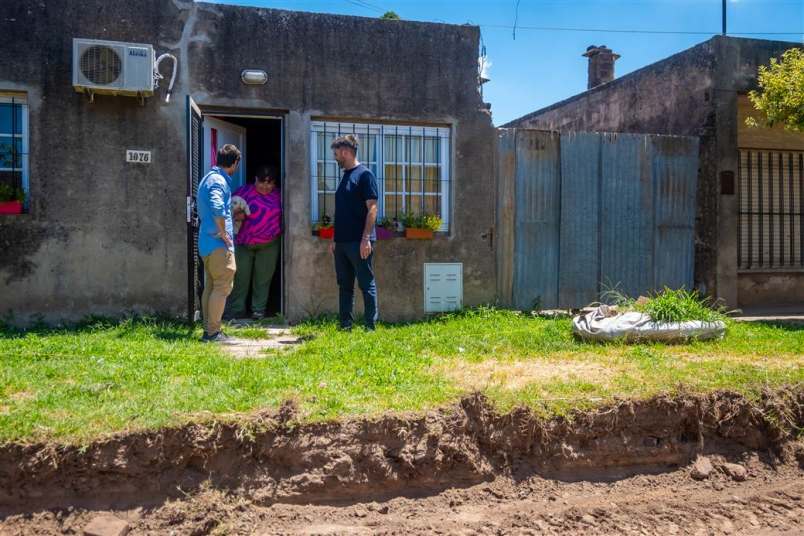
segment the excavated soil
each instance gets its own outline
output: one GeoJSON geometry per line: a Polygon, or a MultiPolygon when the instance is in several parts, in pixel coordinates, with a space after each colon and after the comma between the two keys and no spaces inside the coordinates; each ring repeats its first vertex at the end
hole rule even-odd
{"type": "Polygon", "coordinates": [[[804,387],[768,392],[756,403],[735,394],[663,397],[638,402],[624,401],[602,409],[544,420],[523,408],[499,415],[480,394],[469,397],[452,407],[422,416],[396,416],[320,424],[297,424],[294,407],[288,403],[276,414],[259,415],[244,424],[198,424],[172,429],[123,435],[82,447],[47,444],[0,446],[0,534],[82,534],[88,524],[104,524],[97,516],[112,515],[126,523],[132,534],[476,534],[570,533],[609,534],[649,534],[804,533],[804,447],[794,439],[804,426],[804,387]],[[710,469],[693,479],[692,461],[710,469]]]}

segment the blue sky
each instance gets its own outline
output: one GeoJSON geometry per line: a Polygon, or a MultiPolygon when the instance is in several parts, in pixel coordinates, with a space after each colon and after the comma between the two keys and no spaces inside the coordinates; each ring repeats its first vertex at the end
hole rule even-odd
{"type": "MultiPolygon", "coordinates": [[[[616,75],[620,76],[696,44],[721,31],[721,0],[519,0],[516,37],[512,36],[517,0],[217,0],[225,3],[285,9],[374,17],[389,9],[397,12],[403,19],[480,25],[489,64],[490,81],[484,87],[484,99],[491,103],[494,121],[498,125],[586,89],[586,59],[580,56],[589,44],[606,45],[623,56],[616,63],[616,75]],[[642,30],[668,32],[702,32],[698,34],[652,33],[626,33],[587,31],[563,31],[543,28],[571,28],[589,30],[642,30]]],[[[804,0],[728,0],[728,33],[757,33],[750,37],[802,42],[804,37],[804,0]],[[773,32],[790,32],[790,35],[774,35],[773,32]]]]}

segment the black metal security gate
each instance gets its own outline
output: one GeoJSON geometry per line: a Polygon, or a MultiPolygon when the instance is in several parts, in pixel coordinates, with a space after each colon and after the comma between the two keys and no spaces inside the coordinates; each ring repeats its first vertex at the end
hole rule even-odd
{"type": "Polygon", "coordinates": [[[201,310],[200,297],[203,291],[203,267],[198,251],[198,242],[199,222],[196,204],[196,197],[198,186],[201,176],[201,164],[200,153],[203,135],[203,118],[200,110],[188,95],[186,104],[187,124],[187,156],[188,166],[186,196],[187,246],[188,287],[187,318],[190,324],[194,323],[197,317],[196,313],[201,310]]]}
{"type": "Polygon", "coordinates": [[[804,268],[804,219],[801,214],[804,203],[804,151],[753,149],[741,149],[739,153],[739,188],[738,267],[743,270],[804,268]]]}

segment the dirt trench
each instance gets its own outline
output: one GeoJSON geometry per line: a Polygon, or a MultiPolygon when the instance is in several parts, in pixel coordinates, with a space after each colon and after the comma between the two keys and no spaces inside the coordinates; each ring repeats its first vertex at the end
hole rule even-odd
{"type": "MultiPolygon", "coordinates": [[[[287,403],[278,413],[259,415],[241,424],[206,423],[119,436],[81,447],[48,444],[0,446],[0,534],[77,532],[96,513],[113,511],[127,519],[133,533],[324,533],[385,532],[392,533],[473,532],[510,533],[576,530],[629,532],[630,527],[604,524],[600,519],[637,521],[657,508],[671,511],[655,523],[685,518],[672,505],[698,512],[721,509],[730,501],[752,508],[745,527],[804,529],[804,507],[800,504],[804,486],[804,450],[794,439],[804,426],[804,387],[766,392],[757,403],[727,392],[703,396],[663,396],[645,401],[623,401],[594,411],[578,412],[566,418],[542,419],[525,408],[499,415],[482,395],[469,396],[454,406],[420,416],[390,416],[320,424],[297,424],[295,408],[287,403]],[[704,483],[690,479],[688,465],[701,454],[713,458],[717,467],[704,483]],[[739,482],[722,470],[728,460],[742,463],[748,475],[739,482]],[[763,503],[781,511],[782,521],[754,510],[763,503]],[[616,514],[606,515],[614,502],[622,503],[616,514]],[[729,496],[731,486],[742,486],[729,496]]],[[[707,531],[714,519],[724,531],[743,526],[723,514],[704,516],[707,531]]],[[[646,521],[645,527],[634,526],[634,532],[659,527],[646,521]]]]}

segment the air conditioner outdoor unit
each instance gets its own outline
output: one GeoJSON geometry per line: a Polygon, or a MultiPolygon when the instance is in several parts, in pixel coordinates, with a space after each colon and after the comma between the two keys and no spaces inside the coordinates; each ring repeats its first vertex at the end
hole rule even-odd
{"type": "Polygon", "coordinates": [[[95,94],[106,94],[144,97],[154,95],[154,50],[151,45],[75,38],[73,42],[73,86],[79,93],[88,93],[91,97],[95,94]]]}

